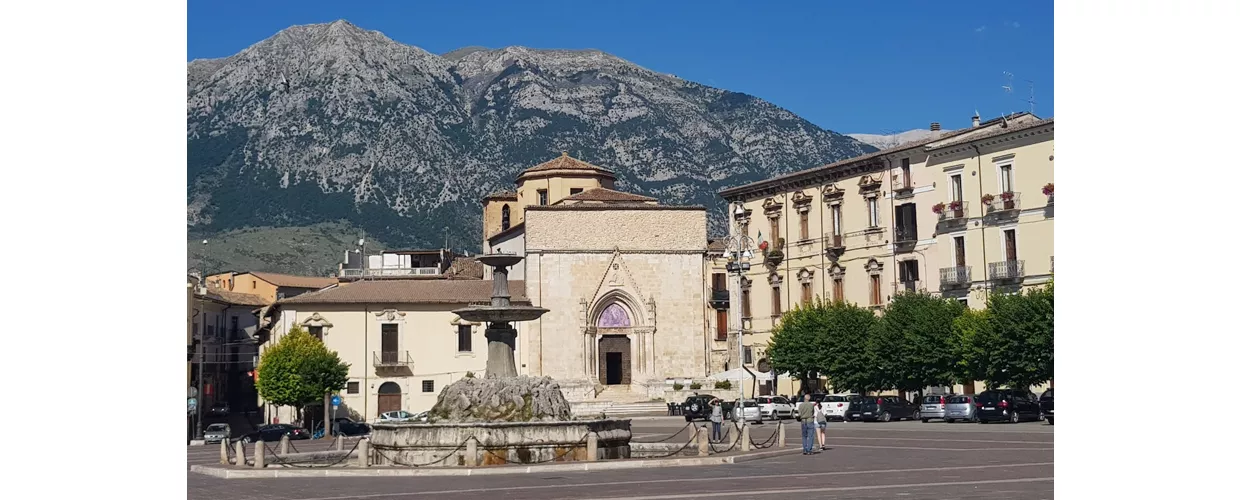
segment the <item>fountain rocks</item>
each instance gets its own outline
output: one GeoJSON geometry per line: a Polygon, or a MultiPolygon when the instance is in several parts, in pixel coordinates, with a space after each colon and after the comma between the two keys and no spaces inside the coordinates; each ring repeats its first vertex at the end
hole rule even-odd
{"type": "Polygon", "coordinates": [[[522,257],[505,254],[491,254],[477,257],[483,264],[493,268],[493,292],[489,305],[476,305],[453,311],[464,320],[487,323],[488,356],[485,378],[466,377],[445,387],[431,411],[427,423],[377,423],[372,426],[371,441],[379,464],[434,466],[480,465],[629,458],[631,434],[630,420],[572,420],[570,406],[557,383],[549,377],[518,376],[515,362],[516,330],[510,326],[510,322],[535,320],[549,311],[543,308],[511,304],[507,276],[509,267],[521,261],[522,257]]]}

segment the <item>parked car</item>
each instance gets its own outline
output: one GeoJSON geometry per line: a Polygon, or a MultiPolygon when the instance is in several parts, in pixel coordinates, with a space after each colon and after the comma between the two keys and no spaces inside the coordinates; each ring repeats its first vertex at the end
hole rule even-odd
{"type": "Polygon", "coordinates": [[[848,420],[880,421],[887,422],[892,420],[911,419],[915,420],[920,418],[920,412],[917,406],[902,397],[894,396],[860,396],[851,401],[846,415],[848,420]]]}
{"type": "Polygon", "coordinates": [[[401,410],[397,410],[383,413],[379,415],[378,422],[383,423],[408,422],[424,422],[428,419],[429,412],[421,412],[416,414],[401,410]]]}
{"type": "Polygon", "coordinates": [[[999,389],[985,391],[978,395],[976,399],[978,420],[980,423],[999,422],[1017,423],[1023,420],[1042,420],[1041,410],[1038,401],[1034,395],[1027,390],[1017,389],[999,389]]]}
{"type": "Polygon", "coordinates": [[[975,398],[974,396],[962,395],[950,397],[947,402],[945,420],[949,423],[953,423],[958,420],[973,422],[977,421],[975,398]]]}
{"type": "Polygon", "coordinates": [[[218,443],[231,437],[231,430],[229,424],[219,423],[211,424],[205,429],[203,434],[205,443],[210,444],[218,443]]]}
{"type": "Polygon", "coordinates": [[[853,394],[836,394],[824,396],[821,402],[824,413],[829,420],[845,420],[847,412],[852,400],[859,397],[859,395],[853,394]]]}
{"type": "MultiPolygon", "coordinates": [[[[815,394],[810,394],[810,398],[809,402],[814,403],[823,401],[827,395],[822,393],[813,393],[815,394]]],[[[794,401],[793,408],[794,412],[803,404],[805,403],[804,399],[805,395],[803,394],[796,397],[794,401]]]]}
{"type": "Polygon", "coordinates": [[[210,407],[208,411],[208,415],[214,417],[225,417],[229,415],[230,409],[229,405],[224,402],[216,402],[210,407]]]}
{"type": "Polygon", "coordinates": [[[1047,422],[1051,425],[1053,425],[1054,405],[1053,388],[1047,390],[1040,396],[1040,408],[1047,422]]]}
{"type": "Polygon", "coordinates": [[[272,442],[279,441],[283,436],[288,435],[291,440],[301,440],[310,439],[310,433],[303,429],[289,424],[268,424],[260,427],[254,432],[244,435],[241,439],[243,443],[249,443],[261,440],[265,442],[272,442]]]}
{"type": "Polygon", "coordinates": [[[716,399],[715,396],[707,394],[697,394],[699,395],[688,396],[682,406],[682,413],[687,423],[698,419],[709,420],[711,413],[710,401],[716,399]]]}
{"type": "Polygon", "coordinates": [[[930,394],[924,396],[921,401],[920,408],[920,416],[923,423],[929,422],[932,419],[946,419],[948,400],[956,395],[953,394],[940,395],[938,394],[930,394]]]}
{"type": "Polygon", "coordinates": [[[358,422],[346,417],[339,417],[332,420],[335,434],[347,436],[364,436],[369,434],[371,429],[369,425],[363,422],[358,422]]]}
{"type": "Polygon", "coordinates": [[[753,399],[744,399],[746,400],[734,402],[732,406],[731,417],[734,422],[740,422],[742,418],[746,421],[761,423],[763,422],[763,418],[761,410],[757,401],[753,399]]]}
{"type": "Polygon", "coordinates": [[[785,418],[792,418],[794,410],[791,402],[782,396],[759,396],[756,399],[764,419],[778,420],[785,418]]]}

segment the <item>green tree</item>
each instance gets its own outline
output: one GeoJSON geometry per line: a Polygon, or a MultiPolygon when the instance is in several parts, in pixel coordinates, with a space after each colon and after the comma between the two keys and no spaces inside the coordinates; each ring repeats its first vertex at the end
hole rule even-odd
{"type": "Polygon", "coordinates": [[[832,388],[837,391],[870,391],[878,388],[878,382],[874,377],[873,367],[868,361],[866,354],[867,339],[876,320],[873,311],[840,300],[821,304],[823,316],[823,333],[818,339],[821,345],[816,351],[819,356],[817,363],[820,367],[820,372],[827,377],[832,388]]]}
{"type": "Polygon", "coordinates": [[[974,352],[985,352],[974,370],[982,374],[989,387],[1005,386],[1015,388],[1026,388],[1050,380],[1053,376],[1054,345],[1053,340],[1053,283],[1046,287],[1028,290],[1023,293],[999,293],[991,295],[987,304],[986,320],[972,340],[974,352]]]}
{"type": "Polygon", "coordinates": [[[952,350],[955,359],[954,372],[957,380],[966,383],[974,381],[986,380],[989,367],[989,352],[985,349],[994,342],[989,337],[994,334],[989,324],[989,315],[987,309],[977,310],[967,308],[953,321],[952,330],[952,350]]]}
{"type": "Polygon", "coordinates": [[[259,394],[264,400],[279,406],[292,406],[300,410],[309,404],[321,401],[327,393],[343,389],[347,382],[348,364],[341,361],[336,353],[327,349],[324,344],[299,327],[294,327],[264,352],[260,360],[256,385],[259,394]]]}
{"type": "Polygon", "coordinates": [[[822,357],[819,351],[821,343],[818,337],[822,335],[825,328],[823,308],[821,303],[815,303],[806,307],[798,306],[785,313],[774,329],[767,348],[767,357],[774,372],[787,372],[795,379],[804,381],[810,377],[810,373],[820,371],[819,361],[822,357]]]}
{"type": "Polygon", "coordinates": [[[877,372],[876,377],[884,389],[893,388],[905,391],[922,391],[926,386],[949,385],[955,381],[955,362],[953,348],[953,321],[962,314],[964,306],[957,301],[937,297],[924,293],[909,292],[896,295],[875,324],[868,343],[869,355],[877,372]]]}

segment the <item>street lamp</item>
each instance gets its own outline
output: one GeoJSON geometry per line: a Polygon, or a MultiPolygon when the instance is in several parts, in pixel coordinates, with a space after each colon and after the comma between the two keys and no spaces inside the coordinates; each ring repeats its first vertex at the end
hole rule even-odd
{"type": "MultiPolygon", "coordinates": [[[[743,346],[743,318],[741,285],[744,272],[749,270],[751,266],[749,262],[753,257],[754,240],[747,235],[738,219],[746,213],[744,207],[739,203],[734,206],[733,219],[734,229],[726,240],[723,256],[727,260],[726,271],[736,276],[735,284],[736,298],[732,304],[736,312],[736,338],[738,367],[743,370],[744,365],[743,346]]],[[[742,375],[739,379],[738,390],[739,388],[740,419],[744,422],[743,400],[744,396],[744,380],[742,375]]]]}

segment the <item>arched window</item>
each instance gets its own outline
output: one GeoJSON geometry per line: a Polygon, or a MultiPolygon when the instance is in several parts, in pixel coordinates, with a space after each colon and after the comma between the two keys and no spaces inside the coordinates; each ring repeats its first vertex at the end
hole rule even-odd
{"type": "Polygon", "coordinates": [[[505,230],[509,229],[510,225],[510,208],[506,203],[501,210],[501,229],[505,230]]]}
{"type": "Polygon", "coordinates": [[[599,318],[597,326],[601,328],[622,328],[631,326],[631,322],[627,311],[618,304],[612,303],[605,308],[599,318]]]}

